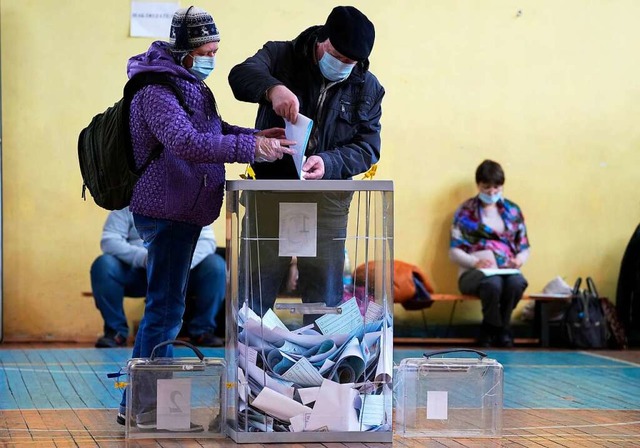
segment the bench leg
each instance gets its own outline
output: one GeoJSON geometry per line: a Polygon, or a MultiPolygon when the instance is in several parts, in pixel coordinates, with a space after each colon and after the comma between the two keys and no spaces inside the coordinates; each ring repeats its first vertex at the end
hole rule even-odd
{"type": "Polygon", "coordinates": [[[455,312],[457,303],[458,303],[458,300],[454,300],[454,301],[450,314],[448,325],[445,332],[445,338],[449,336],[449,332],[451,328],[452,325],[455,312]]]}
{"type": "Polygon", "coordinates": [[[548,302],[536,300],[534,310],[534,322],[535,328],[539,342],[541,347],[549,347],[549,313],[548,302]]]}

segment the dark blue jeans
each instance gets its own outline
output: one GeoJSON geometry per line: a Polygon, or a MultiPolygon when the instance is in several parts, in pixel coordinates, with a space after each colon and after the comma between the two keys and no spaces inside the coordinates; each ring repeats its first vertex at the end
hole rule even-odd
{"type": "MultiPolygon", "coordinates": [[[[185,308],[185,300],[192,256],[202,228],[196,225],[168,220],[148,217],[133,213],[136,228],[148,251],[147,266],[147,290],[145,310],[137,333],[132,355],[133,359],[149,357],[154,347],[162,342],[175,339],[179,333],[185,308]]],[[[141,408],[145,409],[155,403],[156,397],[154,391],[149,391],[137,397],[141,402],[141,408]]],[[[156,357],[173,357],[173,347],[169,345],[162,348],[156,352],[156,357]]],[[[126,406],[126,391],[121,401],[121,410],[126,406]]]]}
{"type": "MultiPolygon", "coordinates": [[[[145,297],[147,292],[146,269],[133,267],[108,254],[103,254],[94,261],[91,268],[91,280],[92,290],[96,306],[100,312],[104,321],[104,334],[111,334],[118,333],[126,338],[129,332],[123,305],[124,297],[145,297]]],[[[211,254],[203,259],[198,265],[191,270],[188,283],[187,295],[190,309],[193,309],[192,319],[185,323],[188,334],[193,337],[206,333],[213,333],[216,327],[215,320],[224,300],[226,285],[225,260],[217,254],[211,254]]]]}

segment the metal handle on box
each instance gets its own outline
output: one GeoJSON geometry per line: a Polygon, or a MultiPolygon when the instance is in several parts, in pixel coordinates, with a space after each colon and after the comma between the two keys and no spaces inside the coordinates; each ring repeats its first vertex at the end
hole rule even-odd
{"type": "Polygon", "coordinates": [[[294,303],[290,304],[286,303],[276,303],[274,308],[281,310],[289,310],[291,314],[342,314],[342,308],[338,306],[339,307],[328,307],[324,304],[320,303],[294,303]]]}

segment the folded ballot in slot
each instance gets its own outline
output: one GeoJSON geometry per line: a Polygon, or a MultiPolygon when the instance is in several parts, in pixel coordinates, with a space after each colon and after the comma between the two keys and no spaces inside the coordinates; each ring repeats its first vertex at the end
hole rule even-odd
{"type": "Polygon", "coordinates": [[[393,296],[393,199],[391,181],[326,181],[320,182],[255,180],[227,182],[227,262],[230,278],[227,297],[227,432],[238,443],[371,442],[392,442],[393,332],[392,310],[393,296]],[[355,265],[370,263],[375,268],[363,271],[363,277],[351,280],[351,275],[344,275],[346,257],[355,265]]]}
{"type": "Polygon", "coordinates": [[[225,385],[226,368],[224,359],[204,357],[201,351],[190,344],[180,341],[167,341],[155,347],[153,352],[149,358],[134,358],[129,360],[126,370],[128,375],[125,433],[126,439],[151,438],[213,438],[224,437],[224,427],[226,407],[224,403],[226,395],[220,392],[225,385]],[[179,350],[196,356],[178,357],[156,357],[157,350],[169,345],[182,345],[188,348],[179,350]]]}
{"type": "Polygon", "coordinates": [[[487,358],[484,353],[466,349],[455,349],[426,353],[423,358],[413,358],[403,359],[397,369],[396,404],[396,432],[405,437],[500,437],[502,429],[503,387],[503,366],[495,360],[487,358]],[[443,355],[470,352],[474,357],[439,357],[443,355]]]}

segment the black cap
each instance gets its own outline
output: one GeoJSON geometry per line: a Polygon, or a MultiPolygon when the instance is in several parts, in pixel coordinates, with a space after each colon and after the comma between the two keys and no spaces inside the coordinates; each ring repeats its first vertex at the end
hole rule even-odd
{"type": "Polygon", "coordinates": [[[361,12],[353,6],[338,6],[333,9],[321,31],[321,36],[329,38],[333,47],[343,55],[350,59],[357,61],[363,61],[368,58],[372,50],[375,38],[375,31],[374,26],[370,20],[361,12]]]}

